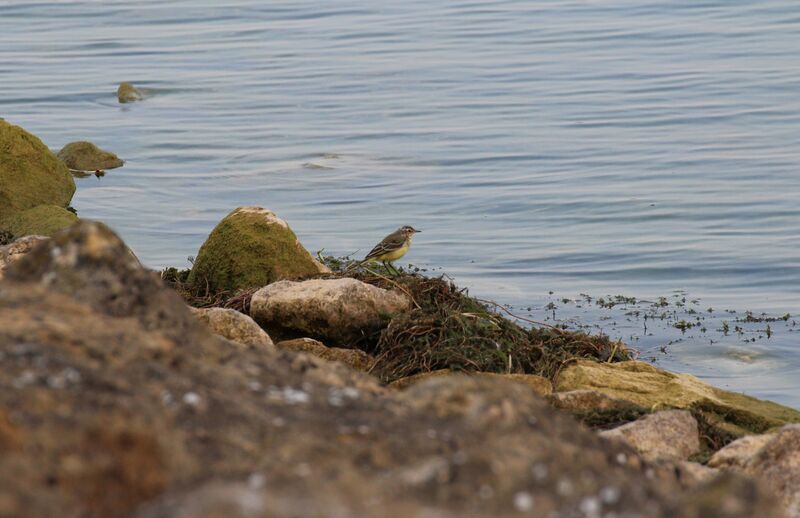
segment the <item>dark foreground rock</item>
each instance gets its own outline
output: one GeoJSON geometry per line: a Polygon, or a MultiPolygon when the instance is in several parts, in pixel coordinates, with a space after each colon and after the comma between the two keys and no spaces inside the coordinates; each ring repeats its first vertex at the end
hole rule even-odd
{"type": "Polygon", "coordinates": [[[162,287],[159,277],[142,269],[117,237],[100,224],[82,222],[33,250],[11,267],[0,292],[0,516],[272,517],[277,516],[508,516],[526,513],[535,516],[704,516],[782,516],[771,496],[749,479],[730,475],[685,492],[673,473],[652,468],[625,445],[610,443],[552,408],[525,385],[504,380],[450,376],[422,381],[403,391],[390,391],[365,374],[305,354],[230,346],[199,323],[176,294],[162,287]]]}

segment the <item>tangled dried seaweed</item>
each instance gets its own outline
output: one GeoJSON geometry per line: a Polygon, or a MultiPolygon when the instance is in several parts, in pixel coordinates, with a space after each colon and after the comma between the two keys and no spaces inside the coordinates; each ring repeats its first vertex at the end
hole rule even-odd
{"type": "Polygon", "coordinates": [[[466,289],[460,289],[444,277],[430,278],[414,273],[406,273],[392,278],[379,270],[365,269],[345,269],[334,274],[334,277],[349,276],[385,289],[398,289],[406,293],[415,303],[410,311],[394,317],[386,328],[364,348],[377,359],[372,372],[387,383],[411,375],[443,369],[504,373],[518,373],[537,374],[553,379],[564,365],[575,358],[592,358],[604,361],[622,361],[632,359],[629,351],[619,342],[611,341],[607,336],[596,336],[544,326],[528,329],[506,318],[480,300],[469,296],[466,289]]]}
{"type": "MultiPolygon", "coordinates": [[[[337,260],[333,265],[334,273],[322,276],[326,278],[351,277],[382,288],[402,291],[413,301],[412,309],[393,318],[385,329],[370,336],[357,346],[377,358],[371,372],[387,383],[408,376],[443,369],[486,372],[539,374],[553,380],[564,365],[575,358],[591,358],[603,361],[622,361],[631,359],[631,355],[624,345],[601,335],[595,336],[545,325],[527,328],[498,313],[496,307],[510,314],[510,310],[498,304],[473,298],[444,276],[431,278],[413,272],[391,277],[384,269],[355,267],[346,261],[337,260]]],[[[232,293],[193,292],[186,282],[188,271],[171,268],[162,271],[162,278],[194,307],[219,306],[249,313],[250,300],[257,287],[232,293]]]]}

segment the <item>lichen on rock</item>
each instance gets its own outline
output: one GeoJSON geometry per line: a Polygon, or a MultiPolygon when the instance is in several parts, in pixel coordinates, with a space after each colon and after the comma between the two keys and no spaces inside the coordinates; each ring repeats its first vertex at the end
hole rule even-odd
{"type": "Polygon", "coordinates": [[[35,136],[22,128],[0,120],[0,228],[4,227],[7,219],[15,213],[44,204],[65,207],[69,205],[76,188],[73,178],[66,166],[35,136]]]}
{"type": "Polygon", "coordinates": [[[690,375],[672,373],[643,362],[632,361],[609,364],[580,359],[561,370],[556,381],[556,390],[560,392],[581,389],[588,389],[600,392],[612,397],[632,402],[644,408],[686,408],[703,415],[713,425],[735,437],[751,433],[761,433],[788,423],[800,422],[800,412],[773,402],[719,389],[709,385],[690,375]]]}
{"type": "Polygon", "coordinates": [[[19,238],[31,235],[52,236],[57,232],[79,221],[79,218],[72,212],[61,207],[50,205],[40,205],[17,213],[8,219],[7,226],[15,238],[19,238]]]}
{"type": "Polygon", "coordinates": [[[222,219],[213,230],[200,249],[195,259],[187,282],[200,292],[234,291],[257,286],[263,286],[279,280],[303,278],[328,272],[327,268],[314,259],[301,244],[286,222],[277,217],[273,212],[259,207],[239,207],[222,219]]]}
{"type": "Polygon", "coordinates": [[[121,167],[124,163],[118,156],[111,152],[103,150],[92,143],[87,141],[77,141],[65,145],[57,154],[58,158],[64,162],[69,169],[81,171],[90,171],[111,169],[121,167]]]}

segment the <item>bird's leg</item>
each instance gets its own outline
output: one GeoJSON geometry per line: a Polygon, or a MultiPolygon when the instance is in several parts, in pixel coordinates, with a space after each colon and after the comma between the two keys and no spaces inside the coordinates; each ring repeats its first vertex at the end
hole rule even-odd
{"type": "Polygon", "coordinates": [[[392,271],[393,271],[395,276],[399,275],[400,273],[392,263],[390,260],[389,264],[391,267],[392,271]]]}

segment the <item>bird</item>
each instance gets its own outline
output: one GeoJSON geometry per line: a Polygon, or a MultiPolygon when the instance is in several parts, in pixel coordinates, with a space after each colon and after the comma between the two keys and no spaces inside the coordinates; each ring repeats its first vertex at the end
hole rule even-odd
{"type": "Polygon", "coordinates": [[[392,265],[392,262],[404,256],[410,248],[414,234],[421,232],[408,225],[405,225],[388,235],[371,250],[359,264],[362,264],[369,261],[379,261],[383,263],[387,270],[394,270],[394,274],[399,274],[398,270],[392,265]]]}

